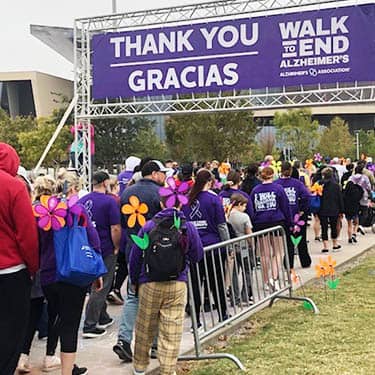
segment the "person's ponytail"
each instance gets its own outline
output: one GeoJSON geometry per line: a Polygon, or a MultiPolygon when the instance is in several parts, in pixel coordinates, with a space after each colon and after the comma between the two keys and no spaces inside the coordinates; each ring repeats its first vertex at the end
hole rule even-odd
{"type": "Polygon", "coordinates": [[[199,193],[203,190],[206,183],[213,180],[213,178],[212,174],[209,170],[205,169],[200,169],[197,174],[195,180],[195,182],[189,193],[189,205],[191,205],[196,199],[199,193]]]}

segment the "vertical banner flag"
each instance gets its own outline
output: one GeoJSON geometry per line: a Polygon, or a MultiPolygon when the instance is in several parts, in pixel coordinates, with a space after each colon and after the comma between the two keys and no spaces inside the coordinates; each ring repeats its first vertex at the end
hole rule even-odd
{"type": "Polygon", "coordinates": [[[93,72],[93,99],[186,93],[194,93],[211,91],[304,85],[322,83],[375,81],[375,4],[360,5],[287,14],[217,21],[202,23],[135,30],[94,35],[91,41],[93,72]]]}

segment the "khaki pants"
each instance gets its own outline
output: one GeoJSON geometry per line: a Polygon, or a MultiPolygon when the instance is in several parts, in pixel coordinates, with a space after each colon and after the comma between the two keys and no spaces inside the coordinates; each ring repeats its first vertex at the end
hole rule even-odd
{"type": "Polygon", "coordinates": [[[184,313],[187,297],[187,288],[185,282],[173,281],[168,282],[153,282],[142,284],[139,289],[139,307],[135,330],[135,339],[134,368],[139,371],[145,371],[149,363],[149,352],[153,339],[158,331],[158,357],[160,364],[160,375],[171,375],[175,373],[183,329],[184,313]]]}

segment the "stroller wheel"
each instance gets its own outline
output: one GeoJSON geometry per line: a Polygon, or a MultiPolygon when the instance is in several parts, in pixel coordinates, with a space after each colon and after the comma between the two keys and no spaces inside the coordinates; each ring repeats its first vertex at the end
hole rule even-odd
{"type": "Polygon", "coordinates": [[[375,233],[375,224],[373,224],[372,227],[372,232],[375,233]]]}

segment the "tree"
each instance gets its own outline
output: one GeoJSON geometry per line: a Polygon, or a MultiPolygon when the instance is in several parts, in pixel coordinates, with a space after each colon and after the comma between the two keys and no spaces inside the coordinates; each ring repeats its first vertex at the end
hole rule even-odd
{"type": "Polygon", "coordinates": [[[338,117],[334,117],[330,122],[330,126],[325,129],[322,134],[317,150],[323,155],[331,157],[344,157],[353,156],[355,147],[354,142],[354,137],[350,134],[348,125],[342,118],[338,117]]]}
{"type": "Polygon", "coordinates": [[[360,148],[359,146],[360,154],[361,155],[362,153],[375,159],[375,135],[374,131],[368,131],[360,130],[359,133],[359,140],[360,148]]]}
{"type": "Polygon", "coordinates": [[[21,146],[18,137],[19,133],[24,132],[30,131],[36,127],[36,120],[30,116],[26,117],[17,117],[13,119],[2,109],[0,107],[0,141],[4,142],[9,144],[15,148],[17,152],[20,152],[21,146]]]}
{"type": "Polygon", "coordinates": [[[107,168],[111,170],[114,164],[123,164],[126,158],[131,155],[142,157],[146,156],[159,157],[165,155],[166,147],[157,137],[153,129],[153,122],[145,117],[137,117],[133,118],[105,119],[95,121],[95,145],[96,149],[95,160],[95,164],[107,168]]]}
{"type": "MultiPolygon", "coordinates": [[[[55,131],[58,124],[52,116],[48,118],[40,118],[34,121],[37,123],[34,129],[18,133],[18,141],[20,145],[19,153],[23,166],[29,169],[34,168],[55,131]]],[[[42,165],[55,167],[68,163],[68,149],[72,138],[68,126],[64,126],[51,148],[42,165]]]]}
{"type": "Polygon", "coordinates": [[[210,160],[213,158],[220,160],[237,160],[248,161],[251,157],[252,147],[257,130],[251,112],[221,112],[213,114],[192,114],[172,116],[167,122],[166,129],[167,144],[171,154],[175,158],[181,161],[204,160],[210,160]]]}
{"type": "Polygon", "coordinates": [[[278,141],[288,148],[292,149],[293,155],[300,160],[304,160],[310,157],[316,146],[319,141],[319,124],[316,120],[312,120],[310,109],[298,109],[296,110],[288,110],[285,112],[276,112],[273,122],[277,130],[276,137],[278,141]]]}

